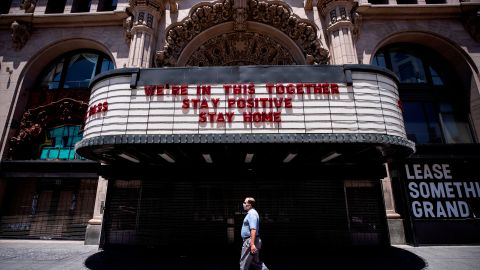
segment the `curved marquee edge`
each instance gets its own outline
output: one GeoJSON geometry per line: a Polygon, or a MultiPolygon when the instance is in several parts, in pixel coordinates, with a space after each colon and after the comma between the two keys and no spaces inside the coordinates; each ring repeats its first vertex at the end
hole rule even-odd
{"type": "Polygon", "coordinates": [[[133,135],[116,135],[102,136],[85,139],[77,143],[75,147],[77,151],[87,147],[94,146],[128,144],[173,144],[177,143],[190,144],[215,144],[230,143],[234,144],[239,143],[300,143],[306,144],[313,143],[360,143],[383,144],[388,144],[407,148],[408,152],[415,153],[415,146],[414,142],[398,136],[387,135],[383,134],[367,134],[363,133],[349,134],[344,134],[338,133],[336,134],[183,134],[133,135]]]}

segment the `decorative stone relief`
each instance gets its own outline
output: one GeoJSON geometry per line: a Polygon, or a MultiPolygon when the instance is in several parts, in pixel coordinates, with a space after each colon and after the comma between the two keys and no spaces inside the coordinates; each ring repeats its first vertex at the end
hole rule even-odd
{"type": "Polygon", "coordinates": [[[37,0],[22,0],[21,5],[20,3],[20,8],[25,10],[25,13],[33,13],[36,6],[36,4],[37,0]]]}
{"type": "Polygon", "coordinates": [[[337,22],[337,20],[336,9],[334,9],[330,11],[330,23],[333,24],[337,22]]]}
{"type": "Polygon", "coordinates": [[[286,3],[278,1],[247,0],[247,5],[244,15],[243,11],[234,10],[232,0],[222,0],[212,3],[206,2],[193,7],[188,17],[178,23],[170,25],[166,32],[166,43],[163,49],[157,52],[156,61],[156,66],[170,66],[175,65],[178,58],[185,47],[192,39],[203,31],[218,24],[229,21],[234,21],[236,31],[246,31],[246,22],[243,24],[245,16],[247,21],[252,21],[266,24],[274,27],[281,31],[291,38],[302,50],[305,56],[308,54],[313,55],[314,63],[321,64],[326,64],[328,60],[328,51],[323,48],[317,36],[317,30],[315,25],[309,21],[300,18],[292,12],[290,8],[286,3]]]}
{"type": "Polygon", "coordinates": [[[247,22],[246,24],[247,15],[245,9],[241,8],[237,8],[233,16],[234,16],[234,30],[237,31],[245,31],[247,28],[247,22]]]}
{"type": "Polygon", "coordinates": [[[351,12],[350,17],[352,21],[353,25],[352,33],[353,35],[353,39],[356,40],[357,40],[359,36],[362,23],[362,17],[357,11],[358,5],[356,5],[352,8],[351,12]]]}
{"type": "Polygon", "coordinates": [[[295,64],[294,59],[287,49],[279,45],[279,43],[269,37],[257,33],[247,32],[230,32],[232,33],[223,34],[213,38],[204,43],[201,47],[194,52],[187,63],[188,66],[219,66],[223,65],[227,66],[246,65],[288,65],[295,64]]]}
{"type": "Polygon", "coordinates": [[[10,139],[9,152],[10,158],[15,159],[29,159],[36,158],[38,147],[45,139],[45,129],[54,126],[62,124],[79,124],[83,122],[83,118],[88,107],[87,103],[71,99],[63,99],[56,102],[51,103],[47,105],[28,110],[24,114],[20,123],[20,129],[18,135],[10,139]]]}
{"type": "Polygon", "coordinates": [[[123,25],[125,32],[125,39],[127,43],[130,43],[131,40],[133,35],[132,34],[132,30],[134,18],[133,16],[128,16],[128,17],[124,19],[123,25]]]}
{"type": "MultiPolygon", "coordinates": [[[[158,11],[162,11],[165,10],[163,2],[163,0],[130,0],[128,1],[131,8],[133,8],[136,6],[148,6],[152,7],[158,11]]],[[[169,1],[173,1],[175,0],[171,0],[169,1]]]]}
{"type": "Polygon", "coordinates": [[[147,26],[150,28],[152,28],[153,24],[153,15],[149,14],[148,13],[147,20],[147,26]]]}
{"type": "Polygon", "coordinates": [[[12,34],[11,35],[13,43],[13,46],[15,50],[19,50],[23,48],[28,40],[31,34],[31,24],[27,23],[14,21],[11,25],[12,34]]]}
{"type": "Polygon", "coordinates": [[[292,38],[295,42],[304,52],[305,56],[310,53],[314,58],[314,62],[318,64],[326,64],[328,61],[328,51],[323,48],[317,36],[317,31],[316,26],[309,21],[300,18],[292,12],[289,6],[282,2],[265,2],[257,0],[249,0],[248,3],[249,8],[248,12],[250,20],[265,23],[275,27],[292,38]]]}
{"type": "Polygon", "coordinates": [[[341,7],[339,8],[340,12],[340,18],[343,20],[347,20],[347,16],[345,7],[341,7]]]}

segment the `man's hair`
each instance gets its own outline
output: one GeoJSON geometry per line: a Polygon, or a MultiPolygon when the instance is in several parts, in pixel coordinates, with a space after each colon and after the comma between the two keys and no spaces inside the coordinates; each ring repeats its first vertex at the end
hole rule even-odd
{"type": "Polygon", "coordinates": [[[245,200],[253,207],[251,208],[255,208],[256,201],[255,200],[253,197],[247,197],[245,200]]]}

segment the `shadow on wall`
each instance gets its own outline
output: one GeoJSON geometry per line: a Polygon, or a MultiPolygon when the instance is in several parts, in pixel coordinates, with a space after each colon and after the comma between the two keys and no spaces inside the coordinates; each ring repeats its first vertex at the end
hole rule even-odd
{"type": "MultiPolygon", "coordinates": [[[[359,270],[363,269],[376,270],[384,269],[395,270],[420,270],[426,267],[425,261],[416,255],[405,250],[393,247],[376,248],[366,247],[321,250],[312,248],[305,249],[301,252],[273,251],[268,252],[267,246],[261,256],[266,265],[273,270],[321,269],[352,269],[359,270]]],[[[228,250],[205,244],[202,248],[182,255],[171,250],[115,250],[101,251],[87,258],[84,265],[89,269],[114,269],[118,270],[129,269],[172,269],[181,270],[185,269],[206,270],[237,270],[240,250],[228,250]]]]}

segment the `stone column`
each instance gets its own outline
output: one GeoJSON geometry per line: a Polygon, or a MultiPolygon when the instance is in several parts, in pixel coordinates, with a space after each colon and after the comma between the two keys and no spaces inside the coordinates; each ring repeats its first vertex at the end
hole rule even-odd
{"type": "Polygon", "coordinates": [[[319,11],[322,15],[327,35],[326,39],[330,50],[330,64],[340,65],[343,64],[357,64],[358,61],[353,36],[353,32],[354,26],[351,12],[353,7],[353,0],[319,0],[317,4],[319,11]]]}
{"type": "Polygon", "coordinates": [[[388,164],[385,164],[385,168],[387,172],[387,176],[382,181],[382,187],[385,207],[389,231],[390,239],[391,244],[404,244],[406,243],[404,230],[403,221],[402,217],[396,211],[395,207],[395,203],[392,189],[391,178],[389,170],[388,164]]]}
{"type": "Polygon", "coordinates": [[[95,203],[94,209],[93,218],[88,221],[85,238],[85,245],[98,245],[99,243],[102,225],[104,209],[105,205],[107,189],[108,185],[108,180],[104,179],[103,177],[99,177],[97,187],[95,203]]]}
{"type": "Polygon", "coordinates": [[[146,1],[138,0],[130,0],[129,2],[131,9],[132,15],[129,19],[131,25],[131,29],[127,29],[131,38],[129,57],[128,67],[137,67],[148,68],[152,66],[153,61],[153,57],[155,53],[155,44],[159,21],[164,11],[163,1],[159,0],[146,1]]]}

